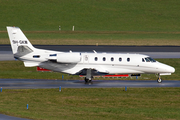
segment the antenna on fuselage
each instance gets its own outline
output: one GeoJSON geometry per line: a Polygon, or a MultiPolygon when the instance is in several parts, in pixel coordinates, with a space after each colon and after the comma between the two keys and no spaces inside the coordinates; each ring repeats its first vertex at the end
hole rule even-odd
{"type": "Polygon", "coordinates": [[[94,50],[93,51],[94,53],[98,53],[94,50]]]}

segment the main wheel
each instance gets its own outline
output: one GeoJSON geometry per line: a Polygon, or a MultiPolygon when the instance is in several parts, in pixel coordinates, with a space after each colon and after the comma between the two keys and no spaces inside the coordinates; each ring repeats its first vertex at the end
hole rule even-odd
{"type": "Polygon", "coordinates": [[[84,81],[85,79],[85,83],[89,83],[93,80],[91,79],[89,79],[85,77],[84,81]]]}
{"type": "Polygon", "coordinates": [[[85,82],[86,84],[89,80],[85,77],[84,81],[85,79],[85,82]]]}

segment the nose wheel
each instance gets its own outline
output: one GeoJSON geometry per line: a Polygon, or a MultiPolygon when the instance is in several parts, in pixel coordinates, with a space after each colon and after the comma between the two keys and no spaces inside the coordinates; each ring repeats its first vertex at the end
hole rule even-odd
{"type": "Polygon", "coordinates": [[[157,80],[158,83],[161,83],[162,81],[161,77],[160,79],[160,73],[159,76],[157,80]]]}
{"type": "Polygon", "coordinates": [[[162,81],[161,77],[160,79],[159,77],[157,80],[158,83],[161,83],[162,81]]]}

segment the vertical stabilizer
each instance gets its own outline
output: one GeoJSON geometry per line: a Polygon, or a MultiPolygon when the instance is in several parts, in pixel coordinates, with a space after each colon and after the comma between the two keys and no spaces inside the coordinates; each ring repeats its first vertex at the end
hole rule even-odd
{"type": "Polygon", "coordinates": [[[19,53],[17,52],[19,51],[18,48],[23,47],[25,47],[31,50],[32,52],[34,48],[32,45],[21,30],[20,28],[16,27],[7,27],[7,29],[10,41],[13,54],[19,53]]]}

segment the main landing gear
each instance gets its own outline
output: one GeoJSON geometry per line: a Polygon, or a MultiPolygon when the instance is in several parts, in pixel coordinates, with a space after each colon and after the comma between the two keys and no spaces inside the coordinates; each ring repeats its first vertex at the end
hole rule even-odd
{"type": "Polygon", "coordinates": [[[87,78],[85,77],[84,81],[85,79],[85,83],[91,83],[92,82],[92,78],[87,78]]]}
{"type": "Polygon", "coordinates": [[[158,76],[157,82],[160,83],[162,82],[162,79],[160,78],[160,74],[158,74],[159,78],[158,76]]]}
{"type": "Polygon", "coordinates": [[[85,83],[91,83],[93,76],[92,75],[92,71],[94,70],[90,69],[87,69],[86,74],[86,76],[84,80],[85,80],[85,83]]]}

